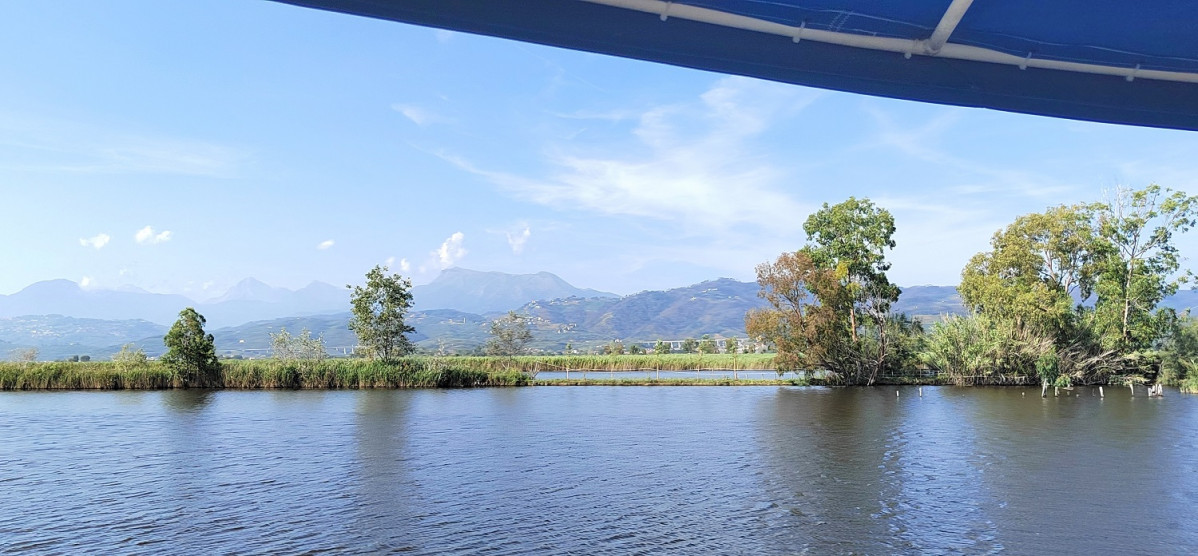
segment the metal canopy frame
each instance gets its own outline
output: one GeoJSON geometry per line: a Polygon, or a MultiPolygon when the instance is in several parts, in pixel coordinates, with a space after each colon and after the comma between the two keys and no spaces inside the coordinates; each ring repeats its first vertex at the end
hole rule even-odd
{"type": "MultiPolygon", "coordinates": [[[[1086,22],[1098,16],[1114,36],[1112,44],[1150,45],[1143,55],[1100,42],[1069,43],[1085,52],[1035,52],[1034,45],[1060,46],[1042,42],[988,29],[992,35],[1015,40],[998,46],[978,38],[977,22],[1000,24],[1027,20],[1012,19],[1012,0],[930,0],[872,4],[855,0],[682,0],[674,3],[660,0],[274,0],[300,6],[611,55],[808,86],[894,98],[1109,123],[1198,131],[1198,41],[1190,30],[1198,25],[1198,4],[1189,0],[1146,0],[1142,2],[1095,5],[1086,22]],[[890,33],[857,27],[844,32],[839,26],[776,14],[838,14],[869,23],[869,16],[853,8],[918,11],[919,24],[903,24],[922,33],[890,33]],[[1121,20],[1131,14],[1139,23],[1121,20]]],[[[1032,20],[1037,31],[1063,29],[1073,33],[1086,25],[1069,17],[1069,9],[1088,6],[1080,0],[1067,4],[1022,1],[1019,9],[1045,11],[1043,21],[1032,20]]]]}

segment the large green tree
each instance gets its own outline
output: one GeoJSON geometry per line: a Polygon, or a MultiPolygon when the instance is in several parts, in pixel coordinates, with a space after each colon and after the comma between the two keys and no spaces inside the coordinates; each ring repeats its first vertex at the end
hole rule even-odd
{"type": "Polygon", "coordinates": [[[197,386],[202,387],[219,386],[220,376],[220,367],[215,351],[213,335],[204,332],[206,319],[193,308],[188,307],[179,313],[179,317],[169,330],[163,340],[167,350],[161,360],[177,374],[181,383],[185,387],[197,386]]]}
{"type": "Polygon", "coordinates": [[[1096,309],[1103,340],[1106,345],[1127,351],[1147,348],[1167,329],[1173,315],[1170,311],[1155,312],[1157,304],[1166,297],[1175,293],[1189,275],[1177,276],[1180,266],[1179,254],[1173,240],[1176,234],[1183,233],[1192,228],[1198,215],[1198,198],[1153,184],[1140,190],[1118,188],[1111,199],[1100,207],[1097,214],[1098,235],[1109,245],[1110,254],[1103,264],[1098,280],[1098,300],[1096,309]]]}
{"type": "Polygon", "coordinates": [[[346,285],[351,291],[351,301],[352,317],[348,326],[357,336],[360,343],[367,351],[369,356],[386,360],[411,353],[415,348],[406,335],[416,330],[405,323],[406,314],[412,304],[411,281],[398,274],[388,275],[389,268],[380,265],[375,267],[366,274],[366,284],[362,286],[346,285]]]}
{"type": "Polygon", "coordinates": [[[973,311],[997,318],[1010,320],[1019,328],[1026,328],[1055,337],[1065,335],[1074,322],[1076,301],[1091,296],[1100,264],[1109,251],[1103,241],[1096,237],[1091,222],[1094,207],[1076,205],[1053,207],[1044,212],[1023,215],[991,238],[991,251],[978,254],[971,258],[962,273],[962,281],[958,289],[965,305],[973,311]]]}
{"type": "Polygon", "coordinates": [[[816,267],[835,270],[852,303],[852,309],[849,313],[849,331],[853,340],[857,341],[858,327],[865,317],[880,326],[888,314],[891,306],[899,297],[901,290],[889,281],[885,273],[891,266],[885,257],[886,251],[895,247],[895,224],[892,215],[885,209],[878,207],[870,200],[851,197],[846,201],[830,206],[825,202],[821,209],[808,217],[804,224],[809,244],[806,249],[816,267]]]}

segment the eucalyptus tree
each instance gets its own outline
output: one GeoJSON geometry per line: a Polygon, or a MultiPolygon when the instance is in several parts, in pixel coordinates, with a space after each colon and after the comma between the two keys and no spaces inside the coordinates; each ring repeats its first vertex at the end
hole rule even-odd
{"type": "Polygon", "coordinates": [[[892,266],[885,258],[886,251],[896,246],[893,236],[895,229],[894,217],[885,209],[878,207],[870,200],[852,197],[831,207],[825,202],[821,209],[808,217],[804,224],[809,244],[805,249],[816,267],[835,270],[852,303],[852,309],[848,314],[850,335],[855,342],[863,318],[869,319],[879,326],[883,323],[892,305],[899,297],[901,290],[889,281],[885,273],[892,266]]]}
{"type": "Polygon", "coordinates": [[[1180,257],[1174,241],[1175,235],[1186,232],[1193,227],[1198,216],[1198,198],[1154,184],[1139,190],[1119,187],[1108,201],[1099,207],[1096,221],[1098,234],[1110,246],[1110,253],[1101,270],[1098,280],[1098,300],[1096,308],[1105,344],[1125,350],[1145,349],[1163,333],[1172,317],[1170,312],[1153,312],[1159,302],[1176,291],[1189,277],[1189,271],[1177,277],[1180,266],[1180,257]]]}

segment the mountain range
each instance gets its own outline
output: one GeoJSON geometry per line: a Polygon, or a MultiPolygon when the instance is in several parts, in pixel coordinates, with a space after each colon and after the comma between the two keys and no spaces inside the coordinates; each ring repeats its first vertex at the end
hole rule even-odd
{"type": "MultiPolygon", "coordinates": [[[[490,323],[509,309],[530,316],[535,338],[533,348],[556,351],[569,344],[581,349],[619,339],[630,343],[697,338],[705,334],[725,337],[744,336],[744,314],[750,309],[764,306],[757,283],[720,279],[663,291],[646,291],[626,296],[575,287],[550,272],[519,275],[454,268],[443,271],[432,283],[413,287],[414,307],[407,320],[417,331],[411,338],[424,350],[463,353],[475,349],[488,339],[490,323]]],[[[218,297],[201,304],[179,295],[157,294],[134,288],[115,290],[88,290],[68,280],[41,281],[9,296],[0,296],[0,358],[17,348],[37,347],[43,360],[87,354],[100,360],[118,351],[123,343],[136,343],[153,356],[162,353],[162,337],[182,307],[193,306],[206,317],[222,356],[269,356],[270,334],[284,328],[296,334],[303,328],[323,337],[326,345],[335,355],[351,348],[357,341],[348,327],[349,290],[316,281],[298,290],[273,287],[251,278],[243,280],[218,297]]],[[[964,311],[959,295],[952,286],[906,286],[894,309],[927,322],[964,311]]],[[[1182,311],[1198,304],[1198,292],[1186,290],[1166,300],[1165,305],[1182,311]]]]}

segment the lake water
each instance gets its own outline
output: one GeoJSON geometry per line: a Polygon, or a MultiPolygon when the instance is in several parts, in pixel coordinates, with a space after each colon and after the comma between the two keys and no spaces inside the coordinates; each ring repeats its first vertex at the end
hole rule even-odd
{"type": "Polygon", "coordinates": [[[438,391],[296,391],[0,393],[0,553],[367,553],[622,554],[639,553],[748,554],[847,553],[1180,554],[1198,548],[1198,398],[1168,390],[1164,399],[1132,398],[1126,389],[1078,390],[1041,400],[1038,389],[924,387],[922,398],[917,388],[661,387],[586,386],[438,391]]]}

